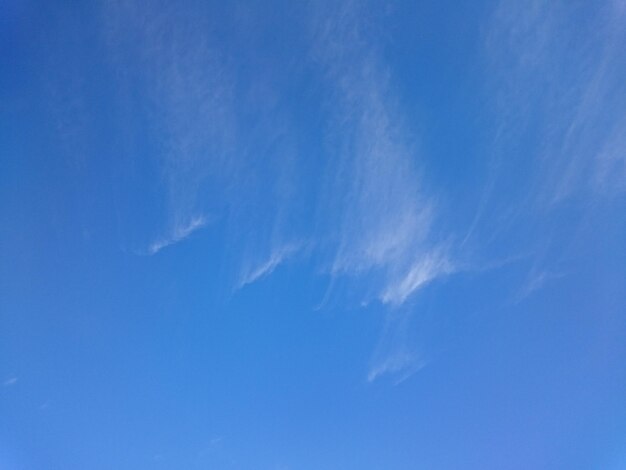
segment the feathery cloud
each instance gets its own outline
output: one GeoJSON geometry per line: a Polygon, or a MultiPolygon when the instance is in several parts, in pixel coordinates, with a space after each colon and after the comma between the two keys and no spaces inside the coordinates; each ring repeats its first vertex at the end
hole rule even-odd
{"type": "Polygon", "coordinates": [[[332,6],[329,11],[318,12],[314,40],[314,57],[320,65],[330,98],[327,106],[329,118],[326,145],[329,153],[324,195],[321,200],[322,226],[326,229],[330,256],[330,273],[335,277],[344,276],[368,288],[379,301],[387,307],[388,325],[383,332],[368,377],[369,382],[387,373],[401,381],[424,366],[423,358],[414,353],[407,340],[410,317],[415,313],[410,309],[402,311],[403,321],[395,321],[403,304],[431,281],[455,271],[446,246],[435,234],[433,229],[439,216],[435,197],[427,191],[423,181],[421,157],[414,129],[410,128],[404,118],[400,98],[394,91],[392,74],[374,40],[375,33],[369,29],[370,17],[354,2],[343,2],[332,6]]]}
{"type": "MultiPolygon", "coordinates": [[[[148,214],[154,215],[154,227],[168,234],[147,249],[154,252],[185,237],[205,223],[196,214],[210,212],[213,189],[226,187],[237,161],[231,157],[235,146],[235,121],[233,99],[228,68],[222,52],[214,46],[210,30],[202,17],[195,17],[190,12],[159,1],[148,4],[132,1],[111,1],[105,3],[102,12],[103,38],[107,48],[109,61],[118,81],[115,88],[119,128],[121,152],[126,157],[121,160],[129,167],[120,171],[125,178],[146,179],[145,169],[149,170],[150,180],[141,187],[154,188],[152,194],[136,196],[143,201],[139,206],[148,214]],[[144,170],[135,174],[135,168],[144,170]]],[[[132,180],[130,186],[136,186],[136,181],[132,180]]]]}
{"type": "Polygon", "coordinates": [[[282,263],[297,253],[302,246],[298,244],[288,244],[276,249],[271,252],[269,257],[261,263],[250,268],[244,271],[236,288],[239,289],[249,284],[251,284],[269,275],[282,263]]]}
{"type": "MultiPolygon", "coordinates": [[[[358,277],[376,276],[382,278],[382,285],[390,285],[397,277],[410,276],[413,263],[419,263],[420,258],[429,259],[431,251],[438,243],[429,238],[436,212],[434,200],[424,191],[419,172],[419,153],[404,120],[397,96],[392,92],[391,75],[369,37],[363,12],[353,3],[347,2],[336,6],[331,12],[321,12],[316,32],[314,53],[324,72],[332,100],[327,146],[330,152],[327,185],[330,189],[323,204],[330,233],[329,238],[335,242],[331,272],[335,275],[348,275],[358,277]]],[[[395,295],[388,287],[379,287],[381,301],[400,303],[417,289],[405,287],[395,295]]],[[[433,269],[429,275],[436,276],[440,273],[433,269]]]]}
{"type": "Polygon", "coordinates": [[[203,216],[198,216],[191,219],[188,224],[181,226],[174,227],[173,233],[169,237],[157,240],[150,245],[148,252],[151,255],[155,254],[162,250],[162,249],[179,242],[187,238],[194,232],[200,229],[206,225],[207,219],[203,216]]]}
{"type": "Polygon", "coordinates": [[[626,130],[626,58],[622,51],[626,36],[626,13],[618,1],[604,1],[586,5],[583,12],[589,19],[582,23],[577,16],[581,11],[569,8],[566,2],[535,1],[531,2],[517,2],[503,0],[495,11],[486,45],[491,83],[497,93],[496,108],[504,127],[499,158],[516,158],[530,167],[530,185],[537,198],[536,204],[555,204],[577,194],[611,194],[626,189],[626,152],[623,147],[626,130]],[[515,147],[520,145],[522,132],[526,141],[535,143],[524,148],[524,155],[513,156],[515,147]]]}
{"type": "Polygon", "coordinates": [[[436,278],[449,274],[455,271],[455,267],[446,256],[438,251],[432,251],[422,256],[417,260],[400,280],[389,285],[383,293],[381,299],[383,303],[394,305],[402,304],[409,296],[436,278]]]}

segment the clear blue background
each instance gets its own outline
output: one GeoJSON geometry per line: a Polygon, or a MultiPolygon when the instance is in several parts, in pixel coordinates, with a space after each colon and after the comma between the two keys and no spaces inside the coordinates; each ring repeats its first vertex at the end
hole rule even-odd
{"type": "Polygon", "coordinates": [[[223,2],[130,0],[87,2],[8,0],[0,8],[0,469],[626,469],[626,4],[622,1],[223,2]]]}

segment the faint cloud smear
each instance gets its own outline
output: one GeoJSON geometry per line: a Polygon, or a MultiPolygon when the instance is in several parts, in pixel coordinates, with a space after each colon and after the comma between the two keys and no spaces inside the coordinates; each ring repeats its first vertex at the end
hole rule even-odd
{"type": "Polygon", "coordinates": [[[626,40],[626,15],[623,1],[607,1],[591,2],[576,10],[567,2],[537,0],[520,2],[503,0],[495,11],[486,44],[490,71],[489,79],[495,88],[496,107],[504,126],[502,156],[511,159],[511,149],[524,138],[533,143],[520,158],[529,163],[532,189],[541,205],[552,205],[578,194],[611,195],[626,189],[626,57],[622,51],[626,40]]]}
{"type": "Polygon", "coordinates": [[[3,386],[6,387],[8,387],[16,385],[18,381],[18,378],[16,377],[10,377],[3,382],[3,386]]]}
{"type": "Polygon", "coordinates": [[[533,294],[560,276],[566,260],[577,256],[570,248],[586,217],[599,206],[617,214],[622,209],[614,203],[626,192],[626,58],[623,49],[626,39],[626,12],[623,1],[607,0],[582,3],[573,9],[571,2],[542,0],[500,0],[496,5],[487,25],[484,46],[484,90],[493,123],[493,139],[490,145],[491,158],[487,170],[489,174],[475,218],[464,241],[482,251],[499,245],[509,250],[531,251],[532,267],[516,296],[517,301],[533,294]]]}
{"type": "Polygon", "coordinates": [[[415,315],[411,309],[404,308],[391,310],[386,317],[383,331],[372,357],[367,378],[370,383],[384,376],[388,376],[396,385],[404,381],[427,365],[427,359],[421,350],[423,346],[414,334],[415,326],[413,322],[415,315]]]}
{"type": "Polygon", "coordinates": [[[391,375],[395,377],[393,381],[394,385],[398,385],[420,370],[428,364],[425,360],[420,360],[418,356],[408,353],[396,352],[387,356],[381,361],[373,366],[368,373],[368,382],[372,382],[384,375],[391,375]]]}
{"type": "Polygon", "coordinates": [[[565,276],[565,273],[551,272],[545,270],[541,271],[531,270],[531,271],[527,280],[521,287],[516,296],[516,301],[521,301],[525,299],[535,292],[545,287],[545,285],[554,280],[559,279],[565,276]]]}
{"type": "Polygon", "coordinates": [[[194,232],[200,229],[206,225],[207,219],[203,216],[199,216],[193,218],[187,225],[175,227],[173,232],[170,237],[153,242],[150,246],[148,252],[151,255],[155,254],[162,250],[162,249],[179,242],[187,238],[194,232]]]}

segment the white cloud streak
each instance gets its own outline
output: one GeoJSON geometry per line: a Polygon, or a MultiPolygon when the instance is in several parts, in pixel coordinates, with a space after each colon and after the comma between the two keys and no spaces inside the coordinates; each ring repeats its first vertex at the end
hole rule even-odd
{"type": "Polygon", "coordinates": [[[456,269],[450,260],[443,254],[433,251],[421,257],[414,263],[406,274],[400,280],[389,285],[382,295],[381,299],[383,303],[394,305],[399,305],[406,301],[409,296],[435,279],[442,276],[453,273],[456,269]]]}
{"type": "Polygon", "coordinates": [[[116,88],[119,117],[119,131],[124,137],[121,152],[125,153],[123,175],[131,175],[140,180],[146,177],[142,173],[134,174],[133,168],[154,172],[153,179],[142,187],[155,189],[153,194],[140,197],[149,214],[156,214],[155,231],[163,233],[162,240],[153,243],[148,249],[153,252],[183,239],[204,223],[196,214],[209,212],[213,188],[227,187],[237,161],[230,157],[234,151],[235,130],[233,97],[227,67],[220,51],[212,46],[210,27],[202,17],[193,16],[189,11],[158,1],[145,4],[134,1],[112,1],[105,2],[103,10],[103,37],[109,53],[109,61],[118,78],[116,88]],[[144,149],[151,149],[147,156],[144,149]]]}
{"type": "MultiPolygon", "coordinates": [[[[436,209],[432,198],[425,194],[418,169],[416,145],[403,119],[398,99],[392,91],[390,73],[371,42],[358,6],[348,2],[339,6],[327,16],[321,15],[316,32],[315,55],[322,67],[331,90],[331,123],[327,145],[331,152],[327,184],[329,188],[324,214],[330,220],[331,239],[336,242],[331,269],[333,275],[347,275],[359,277],[375,276],[381,278],[383,287],[379,287],[378,297],[385,303],[402,304],[419,286],[411,281],[412,272],[422,259],[429,260],[436,243],[431,240],[431,229],[434,222],[436,209]]],[[[434,278],[442,273],[436,269],[444,264],[431,266],[429,277],[434,278]]]]}
{"type": "Polygon", "coordinates": [[[175,227],[170,237],[164,239],[160,239],[152,243],[149,248],[148,252],[150,255],[154,255],[163,249],[169,246],[182,241],[188,237],[194,232],[204,227],[207,223],[207,219],[203,216],[199,216],[191,219],[188,224],[175,227]]]}
{"type": "MultiPolygon", "coordinates": [[[[318,14],[314,53],[322,69],[330,90],[328,109],[331,123],[326,144],[329,152],[325,198],[321,203],[323,224],[329,231],[331,262],[330,272],[334,277],[345,276],[369,287],[380,302],[391,308],[387,315],[395,318],[403,305],[430,282],[455,270],[446,246],[433,232],[439,212],[435,199],[425,188],[421,173],[420,154],[415,133],[405,122],[399,98],[394,92],[393,79],[373,41],[375,33],[367,28],[370,20],[355,2],[346,2],[334,6],[334,11],[318,14]]],[[[409,309],[401,312],[402,321],[388,321],[368,375],[369,382],[387,373],[400,382],[421,368],[426,363],[407,345],[409,318],[414,312],[409,309]]]]}
{"type": "Polygon", "coordinates": [[[251,284],[269,275],[282,263],[297,253],[302,246],[298,244],[287,244],[272,251],[269,257],[262,262],[244,271],[238,284],[236,289],[240,289],[249,284],[251,284]]]}

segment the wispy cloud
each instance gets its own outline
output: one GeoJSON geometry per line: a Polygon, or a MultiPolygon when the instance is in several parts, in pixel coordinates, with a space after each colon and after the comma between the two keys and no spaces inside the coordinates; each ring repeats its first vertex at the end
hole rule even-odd
{"type": "Polygon", "coordinates": [[[239,289],[249,284],[251,284],[269,275],[282,263],[297,253],[301,248],[302,244],[287,244],[272,251],[267,259],[258,264],[246,269],[242,275],[236,289],[239,289]]]}
{"type": "Polygon", "coordinates": [[[578,194],[611,194],[626,189],[626,153],[623,146],[626,129],[626,58],[623,53],[623,45],[626,40],[626,15],[621,2],[603,1],[586,4],[583,9],[571,9],[567,3],[541,0],[522,2],[502,0],[494,15],[486,44],[493,95],[498,97],[495,104],[505,131],[498,150],[502,159],[515,159],[529,170],[528,184],[536,198],[535,205],[555,204],[578,194]],[[515,147],[523,148],[523,155],[516,156],[515,147]]]}
{"type": "Polygon", "coordinates": [[[381,335],[371,358],[367,378],[370,383],[384,376],[390,378],[394,384],[399,384],[427,365],[428,360],[423,351],[423,345],[415,333],[415,323],[416,317],[412,309],[405,307],[388,312],[381,335]]]}
{"type": "MultiPolygon", "coordinates": [[[[258,252],[267,253],[271,247],[302,236],[294,227],[292,214],[300,199],[296,139],[283,91],[284,71],[258,61],[258,50],[252,38],[263,33],[264,22],[254,20],[254,8],[246,15],[227,16],[223,21],[233,21],[248,39],[233,52],[231,43],[216,35],[212,18],[157,0],[149,4],[132,0],[106,2],[103,12],[103,28],[112,66],[119,80],[115,88],[119,94],[120,131],[129,168],[149,169],[150,180],[145,182],[145,172],[135,175],[152,193],[138,196],[148,208],[146,217],[154,217],[152,233],[166,233],[147,248],[152,253],[183,239],[202,225],[195,217],[199,213],[218,214],[226,230],[229,241],[224,259],[234,267],[228,271],[239,273],[240,265],[248,266],[258,252]],[[237,74],[242,63],[249,71],[237,74]],[[154,150],[149,155],[136,149],[154,150]]],[[[123,175],[134,173],[124,168],[123,175]]]]}
{"type": "Polygon", "coordinates": [[[156,254],[164,248],[179,242],[187,238],[194,232],[200,229],[206,225],[207,219],[203,216],[198,216],[191,219],[188,224],[175,227],[173,233],[166,238],[159,239],[151,244],[148,250],[149,255],[156,254]]]}
{"type": "Polygon", "coordinates": [[[391,283],[385,290],[382,295],[381,300],[385,303],[393,305],[398,305],[403,303],[409,296],[423,287],[436,278],[453,273],[456,269],[450,260],[444,254],[439,251],[432,251],[422,256],[414,263],[406,274],[396,282],[391,283]]]}
{"type": "MultiPolygon", "coordinates": [[[[415,138],[405,122],[399,100],[393,91],[391,74],[372,41],[365,12],[353,3],[347,2],[336,6],[333,11],[320,13],[315,41],[315,56],[321,65],[330,89],[330,123],[327,144],[330,153],[327,185],[329,189],[323,215],[335,247],[331,269],[332,275],[347,275],[364,278],[380,277],[379,296],[385,302],[402,303],[416,289],[406,286],[396,293],[388,287],[400,277],[411,276],[411,272],[421,259],[429,259],[438,242],[432,238],[431,229],[437,214],[434,199],[425,192],[419,169],[420,156],[415,138]]],[[[436,276],[440,273],[433,269],[429,275],[436,276]]]]}
{"type": "Polygon", "coordinates": [[[621,1],[606,0],[588,3],[573,9],[568,2],[541,0],[518,1],[502,0],[497,3],[487,26],[483,51],[485,60],[484,89],[488,104],[484,111],[494,119],[488,176],[476,214],[463,243],[485,252],[496,246],[510,254],[515,251],[529,252],[530,266],[527,281],[520,285],[516,300],[524,299],[562,274],[566,259],[578,256],[567,248],[590,213],[599,206],[612,211],[614,198],[626,190],[626,58],[622,51],[626,38],[626,12],[621,1]]]}
{"type": "Polygon", "coordinates": [[[564,273],[554,273],[546,271],[531,271],[527,280],[522,286],[515,297],[515,300],[519,302],[525,299],[535,292],[543,288],[548,283],[553,280],[564,277],[564,273]]]}
{"type": "Polygon", "coordinates": [[[409,319],[414,313],[412,309],[402,309],[401,321],[393,320],[407,300],[434,279],[452,273],[454,268],[444,241],[433,230],[440,216],[435,196],[426,189],[422,166],[422,157],[415,131],[405,120],[400,98],[395,91],[392,72],[383,59],[369,13],[355,2],[337,2],[329,10],[317,11],[314,45],[314,57],[321,67],[328,89],[329,101],[327,105],[329,120],[326,143],[329,154],[324,195],[321,200],[321,226],[325,228],[332,277],[348,277],[387,307],[388,325],[383,332],[368,377],[371,382],[386,373],[401,381],[424,366],[423,358],[414,353],[407,340],[409,319]]]}
{"type": "Polygon", "coordinates": [[[396,352],[388,355],[381,361],[371,367],[367,377],[368,381],[371,382],[384,375],[391,375],[395,377],[394,381],[394,385],[398,385],[420,370],[427,365],[427,361],[421,360],[417,355],[404,352],[396,352]]]}
{"type": "MultiPolygon", "coordinates": [[[[120,152],[125,156],[120,161],[127,166],[120,170],[128,186],[141,188],[141,192],[135,196],[140,202],[137,206],[153,220],[146,219],[155,232],[170,233],[149,248],[153,252],[182,239],[205,223],[195,214],[211,212],[210,204],[221,195],[212,193],[218,188],[220,193],[226,186],[237,162],[232,156],[235,145],[235,122],[233,96],[225,55],[215,46],[210,30],[202,17],[160,1],[145,4],[133,0],[105,2],[102,11],[102,30],[110,64],[117,79],[115,96],[120,152]]],[[[136,216],[129,214],[129,223],[134,223],[136,216]]]]}

